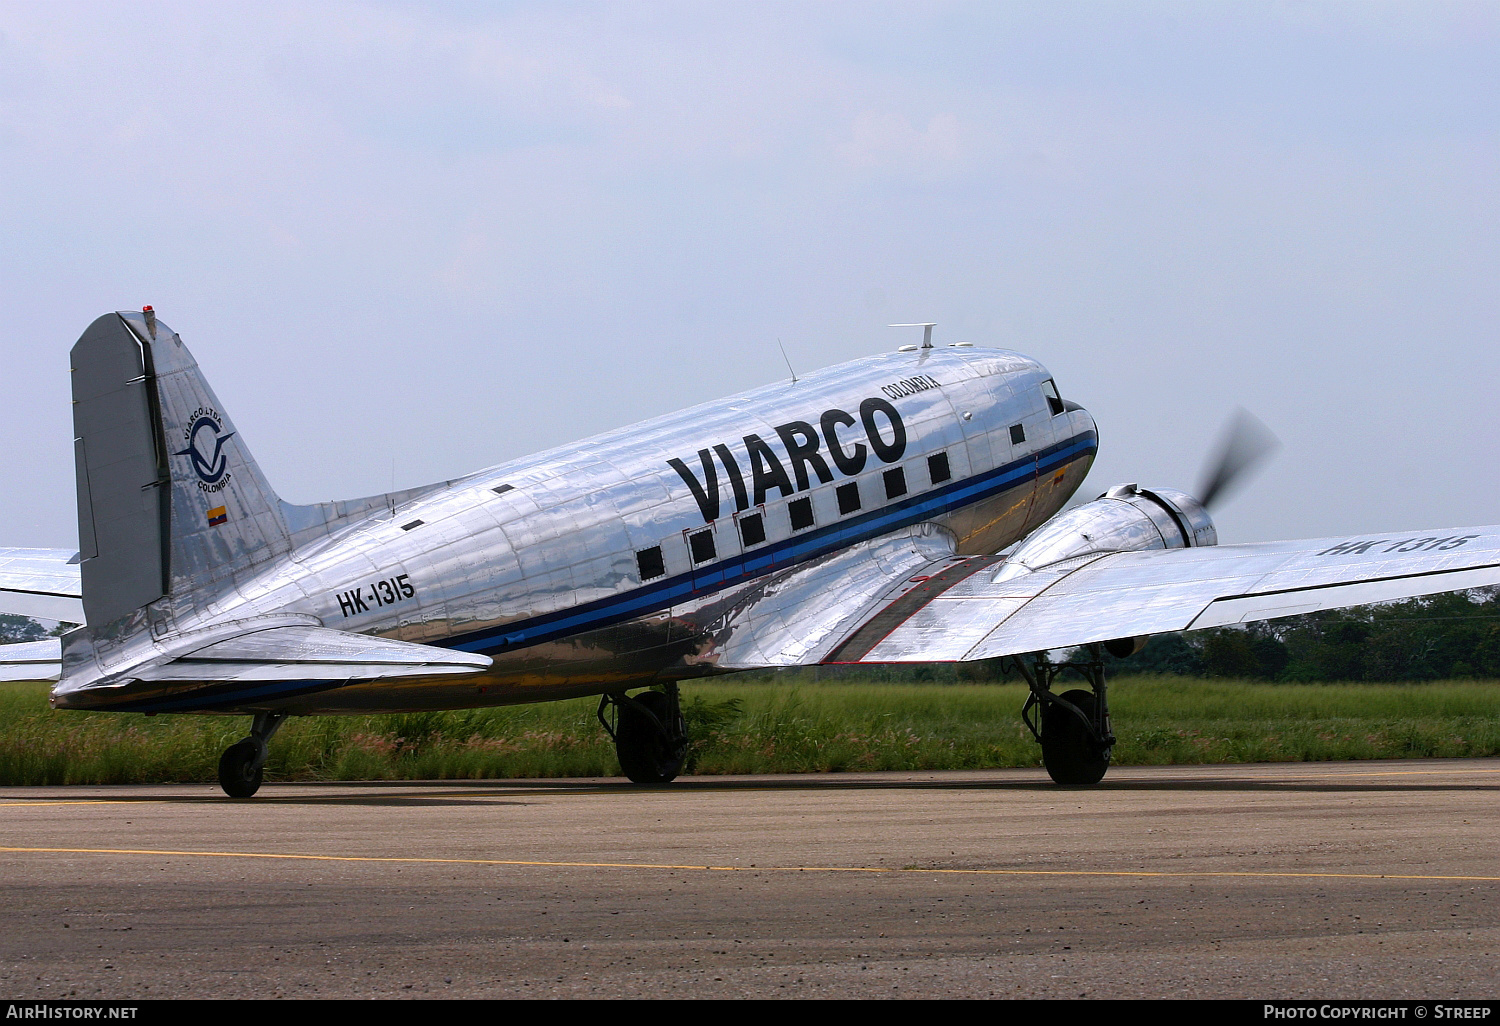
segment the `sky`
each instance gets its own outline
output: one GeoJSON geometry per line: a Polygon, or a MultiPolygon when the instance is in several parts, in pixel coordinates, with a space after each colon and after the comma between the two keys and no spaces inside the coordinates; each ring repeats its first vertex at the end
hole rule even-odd
{"type": "Polygon", "coordinates": [[[351,497],[440,480],[787,376],[825,366],[917,341],[890,322],[937,321],[936,340],[1005,346],[1039,358],[1099,423],[1101,452],[1081,497],[1124,481],[1192,490],[1222,424],[1242,405],[1274,430],[1284,449],[1215,513],[1224,542],[1500,523],[1500,417],[1492,400],[1500,356],[1500,4],[1386,3],[373,3],[0,3],[0,545],[68,547],[76,543],[67,350],[98,314],[150,304],[183,337],[273,485],[294,503],[351,497]]]}

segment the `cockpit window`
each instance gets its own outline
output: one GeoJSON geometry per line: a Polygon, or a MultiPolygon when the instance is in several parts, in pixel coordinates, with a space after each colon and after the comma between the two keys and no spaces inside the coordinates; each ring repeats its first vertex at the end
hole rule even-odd
{"type": "Polygon", "coordinates": [[[1051,412],[1053,416],[1059,415],[1066,411],[1053,379],[1047,379],[1042,384],[1042,390],[1047,399],[1051,412]]]}

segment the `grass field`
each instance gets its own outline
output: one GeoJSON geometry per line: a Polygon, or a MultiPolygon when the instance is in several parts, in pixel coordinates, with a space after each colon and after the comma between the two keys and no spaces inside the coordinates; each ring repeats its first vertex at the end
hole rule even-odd
{"type": "MultiPolygon", "coordinates": [[[[1168,764],[1500,755],[1500,686],[1492,682],[1451,682],[1410,685],[1292,685],[1163,678],[1125,678],[1110,684],[1116,764],[1168,764]]],[[[773,681],[732,680],[684,684],[684,702],[694,740],[694,772],[707,774],[962,769],[1040,765],[1039,749],[1017,717],[1026,692],[1017,684],[882,684],[815,681],[806,676],[784,675],[773,681]]],[[[594,718],[595,699],[496,709],[384,716],[295,718],[271,741],[268,780],[509,778],[619,775],[612,746],[594,718]]],[[[247,732],[248,717],[162,716],[51,711],[42,684],[0,684],[0,784],[125,783],[214,781],[220,752],[247,732]]]]}

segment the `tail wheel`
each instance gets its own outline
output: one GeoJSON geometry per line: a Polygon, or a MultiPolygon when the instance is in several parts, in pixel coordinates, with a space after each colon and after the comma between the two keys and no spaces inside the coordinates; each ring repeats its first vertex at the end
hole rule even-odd
{"type": "MultiPolygon", "coordinates": [[[[1055,783],[1065,785],[1090,785],[1098,783],[1104,776],[1110,763],[1110,749],[1095,739],[1087,725],[1069,709],[1055,702],[1047,702],[1042,709],[1041,743],[1044,766],[1055,783]]],[[[1096,707],[1095,695],[1090,690],[1074,689],[1058,697],[1077,708],[1091,724],[1095,719],[1096,707]]]]}
{"type": "Polygon", "coordinates": [[[230,746],[221,757],[218,770],[220,784],[227,795],[234,798],[247,798],[255,795],[263,780],[263,765],[257,765],[258,748],[253,740],[247,739],[230,746]]]}
{"type": "Polygon", "coordinates": [[[675,736],[677,716],[668,695],[658,691],[647,691],[634,696],[634,700],[618,703],[618,718],[615,734],[617,755],[623,774],[636,784],[658,784],[670,782],[681,772],[687,747],[675,736]]]}

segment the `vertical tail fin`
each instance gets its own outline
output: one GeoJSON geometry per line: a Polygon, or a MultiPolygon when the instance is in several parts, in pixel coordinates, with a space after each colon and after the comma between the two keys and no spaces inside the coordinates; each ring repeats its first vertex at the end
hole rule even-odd
{"type": "Polygon", "coordinates": [[[169,595],[177,608],[202,606],[230,589],[245,571],[290,550],[292,543],[281,505],[181,339],[148,311],[107,314],[89,326],[72,350],[76,466],[83,603],[90,626],[106,624],[169,595]]]}

